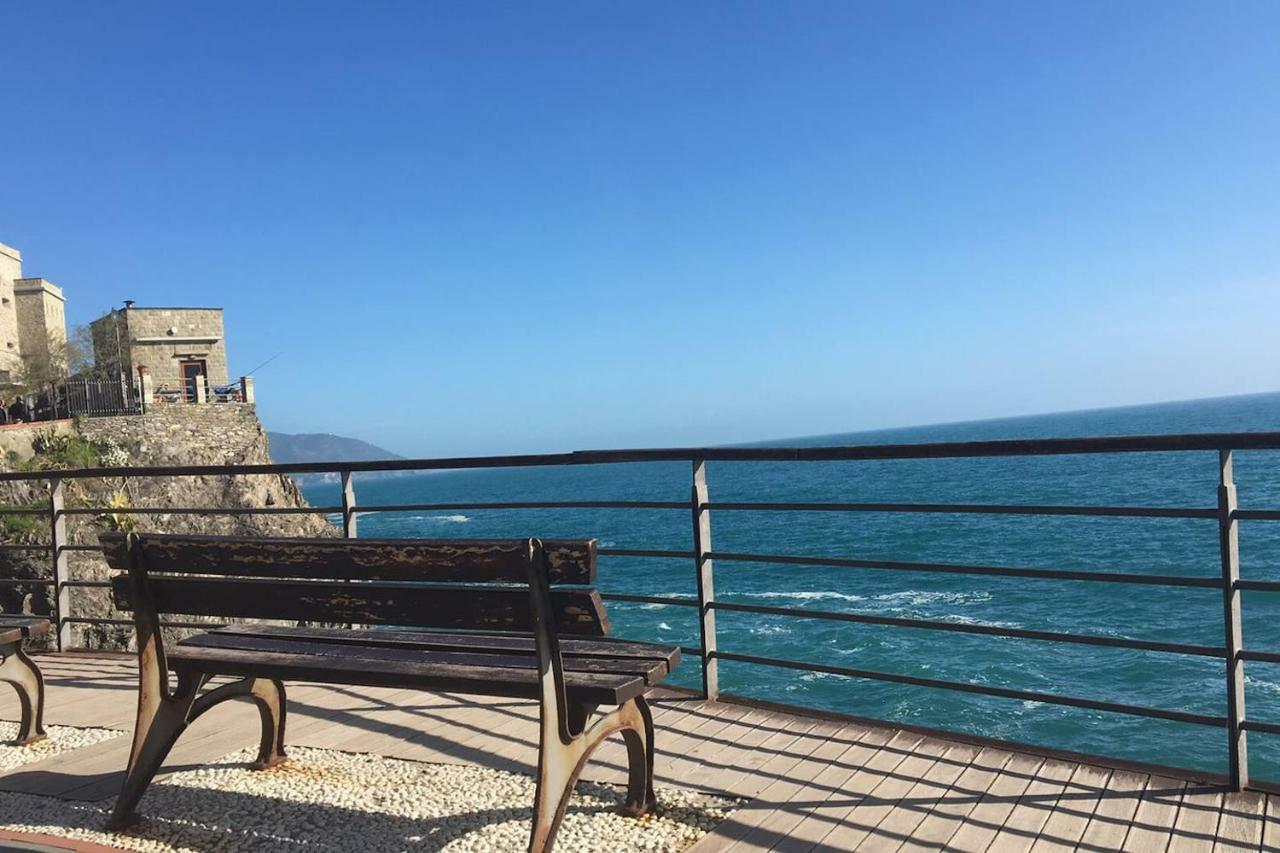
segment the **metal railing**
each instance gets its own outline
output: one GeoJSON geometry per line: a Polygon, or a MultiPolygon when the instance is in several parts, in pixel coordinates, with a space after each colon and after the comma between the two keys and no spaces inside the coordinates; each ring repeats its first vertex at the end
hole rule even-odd
{"type": "MultiPolygon", "coordinates": [[[[1280,521],[1280,509],[1240,509],[1233,474],[1234,454],[1243,451],[1280,450],[1280,432],[1181,435],[827,447],[653,449],[365,462],[149,467],[0,474],[0,481],[47,480],[51,497],[47,509],[0,510],[0,514],[22,513],[47,515],[51,542],[43,545],[0,544],[0,551],[47,550],[53,557],[51,580],[0,579],[0,584],[46,584],[53,587],[59,649],[70,646],[72,624],[131,625],[127,619],[77,617],[70,608],[70,589],[106,587],[108,583],[69,578],[67,553],[96,550],[96,546],[68,543],[66,521],[69,516],[115,513],[183,515],[321,514],[339,517],[343,536],[356,538],[361,513],[448,510],[577,509],[666,510],[690,513],[693,546],[689,551],[601,547],[601,556],[691,560],[697,587],[697,599],[618,593],[603,594],[606,600],[696,608],[700,646],[684,649],[702,660],[702,695],[714,700],[719,694],[719,661],[821,673],[1151,718],[1222,729],[1226,734],[1230,785],[1237,790],[1249,786],[1247,733],[1280,734],[1280,723],[1247,718],[1244,700],[1244,662],[1280,663],[1280,650],[1244,649],[1241,638],[1242,591],[1280,593],[1280,581],[1241,579],[1238,528],[1240,520],[1280,521]],[[892,513],[1063,516],[1216,520],[1220,573],[1198,576],[718,551],[712,547],[712,512],[892,513]],[[720,611],[1167,653],[1223,660],[1226,714],[1214,715],[1051,693],[740,653],[719,649],[715,617],[720,611]],[[1188,644],[958,622],[717,601],[714,582],[716,562],[782,564],[836,568],[1214,590],[1222,595],[1222,645],[1188,644]],[[707,462],[807,462],[1006,457],[1120,453],[1213,453],[1218,484],[1213,507],[1176,507],[931,503],[749,502],[712,500],[708,483],[707,462]],[[692,465],[688,500],[572,500],[358,505],[353,473],[589,465],[676,461],[692,465]],[[64,481],[85,478],[319,474],[341,476],[340,506],[240,508],[176,507],[65,507],[64,481]]],[[[203,624],[177,621],[165,623],[179,628],[203,624]]]]}

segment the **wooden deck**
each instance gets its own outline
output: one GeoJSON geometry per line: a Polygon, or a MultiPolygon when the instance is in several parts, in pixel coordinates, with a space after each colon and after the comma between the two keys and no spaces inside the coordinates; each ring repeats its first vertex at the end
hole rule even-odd
{"type": "MultiPolygon", "coordinates": [[[[656,698],[658,784],[732,793],[750,801],[693,849],[697,853],[756,850],[805,851],[897,850],[1022,851],[1280,851],[1280,796],[1229,794],[1209,785],[934,738],[892,728],[872,727],[665,693],[656,698]]],[[[378,689],[290,685],[287,744],[375,753],[420,761],[466,763],[529,772],[535,756],[535,706],[529,703],[378,689]]],[[[40,655],[48,685],[47,724],[132,729],[136,686],[133,660],[124,656],[40,655]]],[[[129,741],[124,736],[0,775],[0,789],[90,801],[115,796],[129,741]]],[[[173,750],[168,769],[184,769],[257,743],[257,712],[247,703],[228,703],[199,720],[173,750]]],[[[614,782],[624,779],[624,750],[611,742],[588,767],[585,778],[614,782]]],[[[0,719],[17,719],[17,703],[10,692],[0,696],[0,719]]]]}

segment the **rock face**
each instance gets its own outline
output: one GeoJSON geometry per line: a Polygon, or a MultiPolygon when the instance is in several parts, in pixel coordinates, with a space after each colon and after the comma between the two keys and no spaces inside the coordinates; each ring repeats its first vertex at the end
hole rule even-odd
{"type": "MultiPolygon", "coordinates": [[[[95,545],[98,533],[109,528],[178,533],[283,536],[337,536],[336,528],[316,512],[212,514],[165,511],[187,509],[302,509],[308,506],[292,479],[279,475],[239,476],[141,477],[65,480],[64,497],[67,508],[106,508],[100,513],[68,516],[68,540],[75,545],[95,545]],[[111,509],[155,509],[147,514],[112,513],[111,509]]],[[[127,453],[130,466],[251,464],[271,463],[267,437],[251,405],[225,404],[158,406],[146,415],[87,419],[77,425],[80,436],[101,446],[115,445],[127,453]]],[[[46,613],[51,611],[52,589],[45,586],[0,586],[0,611],[46,613]]],[[[73,645],[94,648],[126,648],[134,635],[129,625],[78,624],[73,625],[73,645]]],[[[50,578],[53,572],[47,553],[0,551],[0,578],[50,578]]],[[[108,588],[71,588],[71,614],[74,618],[127,619],[113,608],[108,588]]],[[[0,483],[0,504],[29,506],[49,499],[47,482],[0,483]]],[[[70,577],[77,581],[103,581],[112,574],[99,554],[87,552],[70,552],[70,577]]],[[[6,531],[11,541],[49,542],[48,523],[44,516],[33,516],[35,526],[29,531],[6,531]]]]}

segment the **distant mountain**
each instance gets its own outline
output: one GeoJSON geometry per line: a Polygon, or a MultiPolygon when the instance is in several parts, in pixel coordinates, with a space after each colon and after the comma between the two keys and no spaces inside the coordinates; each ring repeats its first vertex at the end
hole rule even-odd
{"type": "Polygon", "coordinates": [[[310,434],[291,434],[268,432],[271,459],[277,463],[314,462],[338,462],[398,459],[402,457],[385,449],[358,439],[322,433],[310,434]]]}

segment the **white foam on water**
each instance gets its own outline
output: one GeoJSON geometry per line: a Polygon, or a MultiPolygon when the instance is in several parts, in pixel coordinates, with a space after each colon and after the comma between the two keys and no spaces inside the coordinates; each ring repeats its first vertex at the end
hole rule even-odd
{"type": "Polygon", "coordinates": [[[982,592],[976,593],[905,590],[898,592],[878,595],[873,597],[874,601],[917,606],[928,604],[966,604],[986,602],[991,599],[990,593],[982,592]]]}
{"type": "Polygon", "coordinates": [[[792,633],[792,629],[781,625],[761,625],[749,628],[749,633],[758,636],[781,635],[792,633]]]}
{"type": "Polygon", "coordinates": [[[435,521],[441,523],[465,523],[471,520],[468,516],[458,514],[456,515],[442,515],[430,516],[429,520],[435,521]]]}
{"type": "Polygon", "coordinates": [[[657,626],[659,630],[668,631],[672,630],[671,626],[665,622],[660,622],[657,626]]]}
{"type": "Polygon", "coordinates": [[[854,602],[866,600],[865,596],[828,591],[798,591],[796,592],[772,592],[746,593],[745,597],[768,599],[784,599],[804,601],[841,600],[843,601],[854,602]]]}

